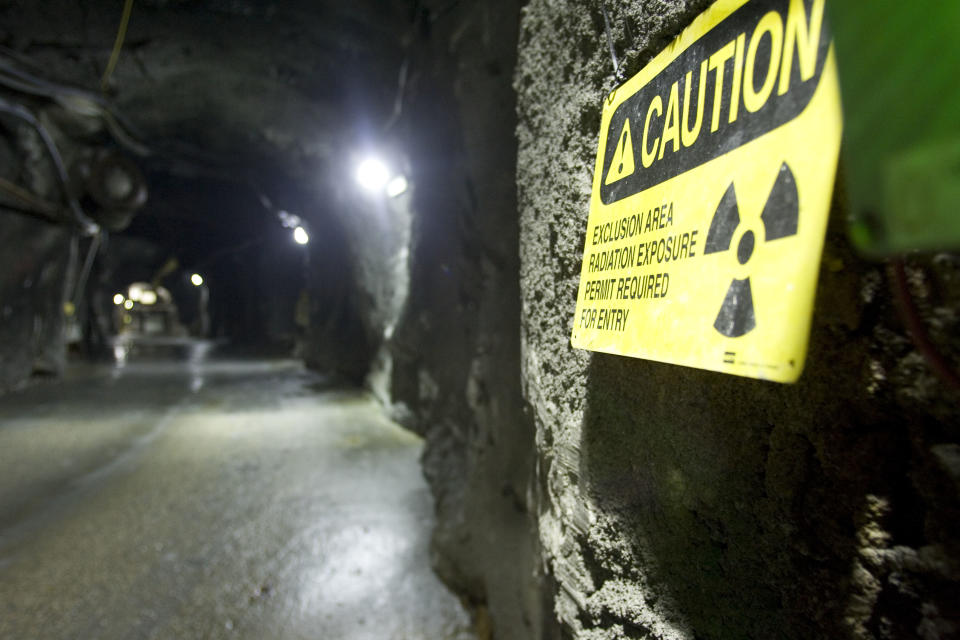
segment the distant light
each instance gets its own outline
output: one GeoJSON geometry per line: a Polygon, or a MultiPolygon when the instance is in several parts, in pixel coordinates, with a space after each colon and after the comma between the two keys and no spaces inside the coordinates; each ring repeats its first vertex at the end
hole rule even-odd
{"type": "Polygon", "coordinates": [[[387,183],[386,190],[387,195],[392,198],[401,195],[408,189],[408,180],[402,175],[398,175],[393,178],[387,183]]]}
{"type": "Polygon", "coordinates": [[[277,215],[280,220],[283,227],[288,228],[294,228],[301,225],[302,221],[300,217],[284,210],[277,211],[277,215]]]}
{"type": "Polygon", "coordinates": [[[118,306],[124,303],[125,299],[125,298],[122,293],[117,293],[113,298],[113,303],[118,306]]]}
{"type": "Polygon", "coordinates": [[[128,296],[129,299],[135,301],[139,301],[144,291],[142,286],[138,284],[134,284],[129,287],[128,296]]]}
{"type": "Polygon", "coordinates": [[[305,229],[301,226],[299,226],[294,229],[293,233],[293,237],[296,243],[302,245],[306,245],[309,241],[309,236],[305,229]]]}
{"type": "Polygon", "coordinates": [[[157,295],[155,291],[151,290],[145,290],[141,295],[140,302],[145,305],[154,305],[157,301],[157,295]]]}
{"type": "Polygon", "coordinates": [[[191,283],[195,286],[199,286],[198,287],[202,285],[204,281],[201,275],[195,273],[190,276],[191,283]]]}
{"type": "Polygon", "coordinates": [[[373,157],[368,157],[358,165],[355,177],[358,183],[365,189],[372,192],[380,191],[386,184],[390,178],[390,173],[386,165],[380,159],[373,157]]]}
{"type": "Polygon", "coordinates": [[[124,308],[128,310],[132,309],[134,305],[134,301],[131,299],[127,299],[123,304],[124,308]]]}

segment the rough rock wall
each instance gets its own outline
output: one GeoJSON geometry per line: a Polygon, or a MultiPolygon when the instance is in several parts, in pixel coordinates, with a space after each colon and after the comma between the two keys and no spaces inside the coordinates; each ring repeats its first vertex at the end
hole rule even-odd
{"type": "MultiPolygon", "coordinates": [[[[0,202],[0,393],[17,385],[34,373],[57,374],[63,369],[66,357],[66,345],[64,307],[76,279],[78,240],[76,231],[65,224],[56,224],[23,213],[22,204],[7,195],[0,202]]],[[[55,202],[59,192],[48,156],[35,130],[19,119],[3,115],[4,136],[0,142],[0,173],[28,186],[35,193],[55,202]]]]}
{"type": "Polygon", "coordinates": [[[410,292],[403,316],[389,340],[392,365],[389,389],[396,417],[425,436],[424,471],[436,499],[438,525],[433,537],[433,563],[440,576],[476,610],[479,632],[501,639],[539,637],[551,608],[541,605],[537,558],[528,491],[532,473],[533,431],[520,394],[519,295],[515,171],[515,104],[511,83],[516,54],[519,3],[507,0],[494,2],[426,3],[415,20],[407,52],[409,70],[400,125],[412,168],[410,292]]]}
{"type": "Polygon", "coordinates": [[[359,289],[355,284],[354,268],[346,234],[335,219],[331,219],[324,232],[324,238],[311,242],[309,263],[307,271],[308,311],[309,321],[307,325],[302,355],[307,365],[319,371],[335,374],[356,383],[362,383],[369,372],[375,348],[364,312],[366,308],[359,289]]]}
{"type": "MultiPolygon", "coordinates": [[[[380,400],[389,402],[389,381],[392,358],[386,342],[400,320],[409,290],[409,263],[412,215],[409,192],[393,199],[382,193],[366,193],[348,171],[330,178],[324,193],[316,196],[318,202],[328,198],[325,209],[307,217],[312,229],[310,283],[314,319],[310,352],[328,352],[334,368],[361,382],[364,378],[380,400]]],[[[391,157],[391,171],[403,176],[403,162],[391,157]]]]}
{"type": "Polygon", "coordinates": [[[65,363],[66,353],[63,307],[68,284],[74,277],[76,249],[70,230],[21,217],[17,214],[0,210],[3,219],[0,225],[0,303],[0,392],[10,389],[23,381],[33,373],[54,374],[60,373],[65,363]]]}
{"type": "MultiPolygon", "coordinates": [[[[524,391],[535,416],[539,496],[538,523],[545,565],[556,583],[556,615],[570,636],[581,638],[946,638],[960,635],[958,496],[960,476],[956,394],[934,376],[905,333],[885,267],[853,255],[844,231],[844,210],[834,206],[821,271],[807,369],[798,385],[783,386],[646,361],[573,350],[569,344],[599,126],[601,99],[615,84],[599,1],[532,0],[523,12],[515,86],[518,94],[519,186],[524,391]]],[[[610,3],[610,34],[628,77],[636,72],[709,4],[704,0],[610,3]]],[[[960,263],[955,255],[913,258],[907,266],[908,283],[937,347],[957,367],[960,263]]]]}

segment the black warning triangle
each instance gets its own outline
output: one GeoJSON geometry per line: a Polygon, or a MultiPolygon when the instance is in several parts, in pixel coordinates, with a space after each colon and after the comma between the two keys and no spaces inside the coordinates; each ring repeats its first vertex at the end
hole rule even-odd
{"type": "Polygon", "coordinates": [[[711,222],[704,248],[704,254],[711,254],[729,249],[736,229],[739,224],[740,220],[736,194],[732,181],[720,202],[711,222]]]}
{"type": "Polygon", "coordinates": [[[779,170],[777,178],[765,205],[761,218],[765,228],[765,239],[769,241],[794,235],[798,232],[799,206],[799,198],[795,178],[789,166],[784,162],[779,170]]]}
{"type": "Polygon", "coordinates": [[[750,279],[746,278],[745,280],[734,279],[727,292],[720,310],[714,324],[715,329],[724,336],[733,338],[742,336],[753,330],[756,326],[756,322],[750,279]]]}
{"type": "Polygon", "coordinates": [[[608,185],[634,173],[635,169],[633,146],[630,128],[629,118],[624,120],[624,124],[619,137],[617,147],[607,174],[604,184],[608,185]]]}

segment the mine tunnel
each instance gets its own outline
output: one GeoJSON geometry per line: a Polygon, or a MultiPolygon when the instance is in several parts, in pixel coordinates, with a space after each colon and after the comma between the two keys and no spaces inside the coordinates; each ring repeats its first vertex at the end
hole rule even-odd
{"type": "Polygon", "coordinates": [[[956,211],[960,111],[958,7],[809,0],[515,1],[511,0],[0,0],[0,639],[442,639],[851,640],[960,638],[960,231],[956,211]]]}

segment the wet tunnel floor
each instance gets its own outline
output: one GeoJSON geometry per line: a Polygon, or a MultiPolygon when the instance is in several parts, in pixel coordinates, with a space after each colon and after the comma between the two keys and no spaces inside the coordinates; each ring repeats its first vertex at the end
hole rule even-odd
{"type": "Polygon", "coordinates": [[[322,390],[319,380],[292,361],[215,360],[188,362],[132,362],[121,368],[92,368],[0,398],[0,639],[216,639],[471,639],[467,614],[430,571],[427,548],[432,521],[432,502],[419,468],[420,440],[384,418],[376,404],[360,392],[322,390]]]}

